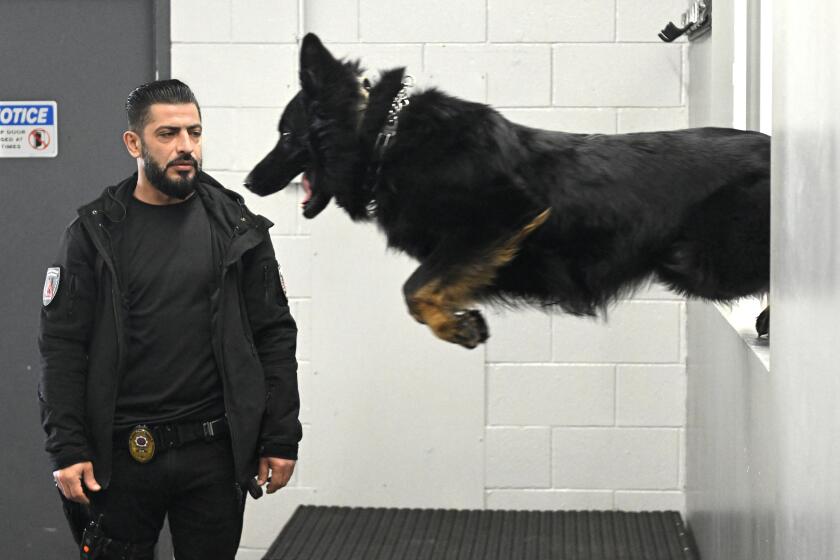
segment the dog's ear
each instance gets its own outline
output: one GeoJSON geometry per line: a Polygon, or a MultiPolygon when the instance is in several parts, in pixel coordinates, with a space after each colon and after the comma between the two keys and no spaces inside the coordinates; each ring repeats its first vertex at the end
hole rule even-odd
{"type": "Polygon", "coordinates": [[[302,88],[310,94],[312,94],[320,90],[324,83],[324,78],[328,70],[333,66],[339,63],[324,46],[318,37],[312,33],[308,33],[304,38],[301,45],[300,58],[300,79],[302,88]]]}

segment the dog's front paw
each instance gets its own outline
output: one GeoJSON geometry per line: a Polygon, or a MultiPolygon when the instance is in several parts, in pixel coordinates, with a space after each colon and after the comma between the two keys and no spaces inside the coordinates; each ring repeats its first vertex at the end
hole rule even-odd
{"type": "Polygon", "coordinates": [[[487,340],[489,336],[489,332],[486,321],[478,310],[469,309],[467,310],[461,310],[454,313],[456,328],[454,335],[451,341],[471,350],[487,340]]]}

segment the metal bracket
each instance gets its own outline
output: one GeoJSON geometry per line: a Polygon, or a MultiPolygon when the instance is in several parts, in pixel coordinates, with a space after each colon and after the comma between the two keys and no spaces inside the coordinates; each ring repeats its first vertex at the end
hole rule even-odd
{"type": "Polygon", "coordinates": [[[672,42],[684,34],[691,40],[695,39],[709,31],[711,28],[711,6],[712,0],[694,0],[687,11],[681,15],[681,26],[677,26],[673,22],[669,22],[666,26],[658,35],[661,40],[665,42],[672,42]]]}

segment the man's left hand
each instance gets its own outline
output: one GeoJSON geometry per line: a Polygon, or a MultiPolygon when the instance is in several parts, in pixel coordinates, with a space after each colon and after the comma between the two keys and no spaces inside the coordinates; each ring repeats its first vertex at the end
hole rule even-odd
{"type": "Polygon", "coordinates": [[[264,457],[259,460],[258,482],[259,486],[263,486],[268,481],[267,493],[271,494],[287,485],[294,471],[296,461],[281,458],[271,457],[264,457]]]}

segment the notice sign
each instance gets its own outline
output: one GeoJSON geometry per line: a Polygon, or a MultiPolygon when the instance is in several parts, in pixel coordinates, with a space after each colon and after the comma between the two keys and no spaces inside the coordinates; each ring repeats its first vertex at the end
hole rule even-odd
{"type": "Polygon", "coordinates": [[[0,158],[56,157],[58,153],[57,106],[56,101],[0,101],[0,158]]]}

